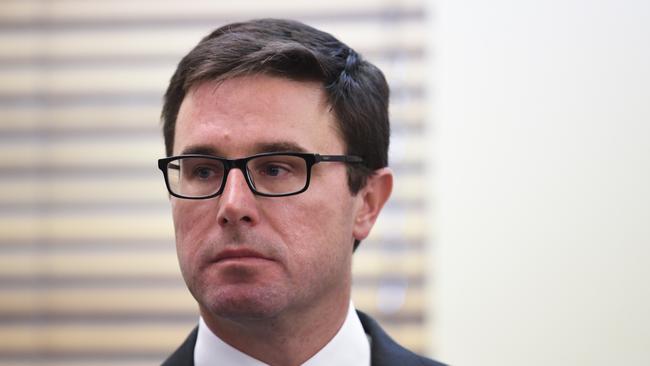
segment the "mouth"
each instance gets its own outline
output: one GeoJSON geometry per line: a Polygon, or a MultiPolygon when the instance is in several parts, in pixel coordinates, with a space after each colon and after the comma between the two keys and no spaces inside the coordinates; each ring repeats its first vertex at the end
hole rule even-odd
{"type": "Polygon", "coordinates": [[[265,256],[258,252],[252,250],[246,249],[227,249],[220,252],[217,256],[215,260],[216,263],[224,262],[229,261],[240,261],[261,260],[270,261],[272,259],[265,256]]]}

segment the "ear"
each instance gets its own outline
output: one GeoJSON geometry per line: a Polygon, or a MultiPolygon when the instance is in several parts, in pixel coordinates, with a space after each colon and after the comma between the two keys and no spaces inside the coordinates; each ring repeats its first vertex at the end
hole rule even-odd
{"type": "Polygon", "coordinates": [[[377,218],[381,210],[391,194],[393,185],[393,176],[392,171],[388,168],[383,168],[378,170],[371,176],[368,179],[365,186],[357,193],[358,201],[358,205],[354,220],[353,235],[356,240],[362,240],[367,237],[377,218]]]}

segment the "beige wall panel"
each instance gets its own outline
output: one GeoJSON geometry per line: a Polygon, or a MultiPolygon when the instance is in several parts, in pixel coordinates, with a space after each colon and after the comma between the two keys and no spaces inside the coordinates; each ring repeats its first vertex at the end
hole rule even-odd
{"type": "Polygon", "coordinates": [[[97,94],[101,95],[122,93],[126,94],[137,93],[150,93],[158,95],[162,95],[174,70],[174,66],[154,66],[148,65],[123,67],[125,66],[95,66],[68,68],[51,68],[45,73],[39,66],[7,69],[6,71],[0,70],[0,95],[10,93],[21,94],[38,93],[56,95],[72,95],[97,94]]]}
{"type": "Polygon", "coordinates": [[[46,276],[52,278],[73,278],[96,279],[149,277],[176,278],[180,275],[175,254],[172,248],[163,254],[147,252],[141,253],[128,252],[92,253],[75,252],[71,253],[58,253],[41,255],[19,254],[7,253],[0,258],[0,277],[8,277],[15,278],[41,276],[46,276]]]}
{"type": "Polygon", "coordinates": [[[324,2],[307,2],[295,0],[283,1],[275,1],[271,7],[266,0],[251,0],[239,2],[230,2],[203,0],[194,1],[190,3],[179,1],[134,0],[115,0],[108,2],[101,0],[62,0],[35,3],[31,1],[7,0],[0,7],[3,14],[0,18],[15,21],[27,21],[45,19],[56,21],[78,21],[128,19],[145,20],[168,19],[193,19],[197,17],[226,17],[259,16],[262,8],[266,17],[286,17],[293,18],[308,14],[339,13],[343,10],[347,13],[361,13],[385,9],[418,10],[421,6],[421,1],[413,0],[403,0],[396,2],[377,0],[358,0],[354,2],[339,0],[324,2]]]}
{"type": "Polygon", "coordinates": [[[53,288],[45,290],[24,289],[11,291],[5,290],[0,290],[0,296],[3,300],[0,306],[0,311],[12,315],[25,315],[37,311],[41,313],[74,316],[121,315],[125,315],[137,313],[155,316],[186,313],[188,315],[197,314],[197,306],[193,298],[185,286],[180,277],[178,277],[179,286],[164,288],[152,288],[148,287],[140,288],[107,288],[103,289],[95,288],[83,289],[71,288],[53,288]]]}
{"type": "Polygon", "coordinates": [[[191,323],[162,325],[152,324],[130,324],[128,333],[124,331],[124,325],[96,323],[79,325],[71,324],[63,324],[40,326],[16,326],[10,325],[0,328],[0,353],[10,350],[17,352],[28,352],[36,347],[44,351],[69,352],[77,352],[81,353],[94,351],[109,352],[170,352],[178,346],[184,337],[191,329],[191,323]]]}
{"type": "Polygon", "coordinates": [[[30,21],[42,15],[42,2],[14,0],[9,0],[0,2],[0,19],[4,21],[30,21]]]}
{"type": "Polygon", "coordinates": [[[401,213],[388,211],[379,216],[376,225],[371,232],[369,238],[376,241],[387,240],[393,238],[397,238],[405,240],[416,240],[424,238],[426,226],[426,218],[424,212],[417,213],[414,209],[409,211],[401,213]]]}
{"type": "MultiPolygon", "coordinates": [[[[0,360],[0,366],[116,366],[116,361],[97,360],[93,358],[88,358],[86,359],[82,358],[72,360],[68,359],[62,360],[43,359],[37,360],[12,360],[10,361],[0,360]]],[[[136,361],[124,360],[118,360],[120,366],[149,366],[161,363],[163,359],[162,356],[146,360],[140,359],[136,361]]]]}
{"type": "Polygon", "coordinates": [[[354,274],[358,276],[375,276],[380,277],[385,276],[390,277],[394,275],[410,278],[418,277],[423,272],[425,263],[425,258],[415,251],[410,251],[401,253],[384,253],[377,250],[360,250],[355,254],[353,270],[354,274]]]}
{"type": "Polygon", "coordinates": [[[144,178],[127,176],[105,177],[84,177],[80,178],[68,177],[35,181],[29,178],[21,179],[14,179],[6,181],[0,180],[0,202],[12,204],[43,204],[56,205],[64,207],[74,204],[94,205],[109,204],[116,202],[142,204],[166,204],[168,200],[168,194],[164,184],[162,173],[158,173],[144,178]]]}
{"type": "Polygon", "coordinates": [[[18,214],[1,217],[0,224],[0,238],[4,241],[22,241],[53,240],[59,242],[89,240],[113,240],[117,243],[123,243],[129,240],[158,240],[162,241],[173,240],[173,229],[170,213],[166,212],[130,212],[94,214],[82,213],[74,214],[64,213],[54,216],[33,216],[26,214],[18,214]]]}
{"type": "Polygon", "coordinates": [[[151,130],[152,136],[159,136],[162,145],[162,134],[159,130],[159,121],[162,104],[162,94],[160,94],[160,103],[142,103],[130,105],[89,105],[85,104],[50,106],[25,106],[15,105],[5,106],[0,113],[0,133],[15,132],[27,132],[35,129],[60,132],[79,131],[93,132],[110,129],[115,130],[127,129],[140,130],[151,130]]]}
{"type": "Polygon", "coordinates": [[[47,167],[57,169],[80,168],[118,167],[143,168],[143,172],[157,169],[157,159],[164,155],[164,149],[159,141],[150,141],[139,139],[124,139],[120,140],[103,138],[93,140],[84,138],[55,142],[46,140],[28,143],[18,141],[0,147],[0,168],[47,167]]]}
{"type": "Polygon", "coordinates": [[[391,308],[385,307],[386,295],[395,294],[395,291],[391,293],[389,289],[382,288],[380,284],[378,287],[372,287],[355,285],[353,288],[352,297],[356,306],[365,311],[380,314],[420,314],[425,307],[425,295],[422,288],[416,285],[412,285],[404,288],[404,293],[399,295],[400,301],[396,305],[391,299],[391,308]]]}

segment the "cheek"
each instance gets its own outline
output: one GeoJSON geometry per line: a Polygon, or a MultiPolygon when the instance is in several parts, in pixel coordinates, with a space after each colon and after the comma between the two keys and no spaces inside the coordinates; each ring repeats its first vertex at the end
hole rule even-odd
{"type": "Polygon", "coordinates": [[[298,271],[305,271],[306,275],[313,274],[317,275],[319,270],[331,271],[333,266],[341,264],[346,267],[349,261],[347,257],[351,255],[353,239],[351,234],[352,230],[349,202],[350,197],[329,197],[325,195],[317,199],[299,200],[282,205],[274,214],[270,212],[268,214],[275,218],[274,222],[275,232],[284,233],[282,240],[287,246],[287,251],[293,259],[289,263],[296,266],[298,271]]]}
{"type": "Polygon", "coordinates": [[[172,202],[172,214],[174,223],[174,227],[177,235],[187,236],[188,234],[192,234],[197,231],[201,231],[210,226],[211,219],[215,214],[213,209],[209,200],[201,201],[193,201],[189,200],[173,199],[172,202]]]}
{"type": "Polygon", "coordinates": [[[207,201],[205,203],[200,202],[172,200],[172,212],[176,238],[177,254],[183,271],[185,262],[194,262],[193,258],[198,256],[198,252],[201,247],[201,242],[208,238],[208,230],[211,226],[211,211],[207,201]]]}

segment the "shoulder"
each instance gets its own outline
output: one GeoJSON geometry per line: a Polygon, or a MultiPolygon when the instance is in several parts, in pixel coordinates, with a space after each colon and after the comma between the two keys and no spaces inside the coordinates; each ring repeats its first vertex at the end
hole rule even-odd
{"type": "Polygon", "coordinates": [[[171,355],[163,362],[161,366],[194,366],[194,350],[197,338],[198,331],[198,327],[195,327],[185,340],[181,346],[171,355]]]}
{"type": "Polygon", "coordinates": [[[357,311],[365,332],[371,337],[371,362],[373,366],[406,365],[411,366],[446,366],[436,361],[418,355],[408,350],[397,343],[385,332],[375,320],[361,311],[357,311]]]}

